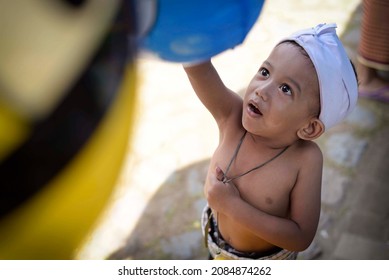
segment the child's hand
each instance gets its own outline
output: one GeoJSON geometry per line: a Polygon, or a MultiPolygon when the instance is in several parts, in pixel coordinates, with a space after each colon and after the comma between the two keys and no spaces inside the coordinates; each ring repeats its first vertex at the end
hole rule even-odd
{"type": "Polygon", "coordinates": [[[223,183],[224,175],[223,171],[218,167],[216,167],[215,173],[210,175],[211,176],[210,181],[210,186],[207,188],[206,193],[207,200],[210,207],[217,212],[226,213],[226,211],[231,210],[231,201],[236,198],[240,198],[239,192],[236,186],[231,182],[227,183],[223,183]]]}

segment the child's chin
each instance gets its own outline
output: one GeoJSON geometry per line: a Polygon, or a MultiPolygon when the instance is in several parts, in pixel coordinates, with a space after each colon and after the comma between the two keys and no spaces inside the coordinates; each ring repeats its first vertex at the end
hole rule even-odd
{"type": "Polygon", "coordinates": [[[252,134],[255,134],[255,129],[253,123],[249,123],[251,122],[248,120],[242,119],[242,127],[248,132],[252,134]]]}

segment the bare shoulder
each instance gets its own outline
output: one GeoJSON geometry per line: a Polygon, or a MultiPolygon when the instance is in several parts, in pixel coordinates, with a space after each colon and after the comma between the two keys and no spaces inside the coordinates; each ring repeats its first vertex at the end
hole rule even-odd
{"type": "Polygon", "coordinates": [[[323,162],[323,155],[320,148],[315,142],[311,141],[299,141],[295,146],[295,151],[298,156],[298,159],[303,166],[308,165],[308,166],[312,164],[321,166],[323,162]]]}

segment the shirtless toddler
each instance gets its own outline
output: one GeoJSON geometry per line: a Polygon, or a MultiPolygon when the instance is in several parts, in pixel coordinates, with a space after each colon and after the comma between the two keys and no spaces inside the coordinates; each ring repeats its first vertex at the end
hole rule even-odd
{"type": "Polygon", "coordinates": [[[284,39],[274,47],[268,58],[261,65],[248,86],[243,99],[225,86],[211,62],[207,61],[193,66],[184,67],[194,90],[205,107],[210,111],[217,123],[219,130],[219,144],[211,159],[204,190],[209,207],[204,211],[203,224],[210,254],[214,259],[295,259],[298,251],[306,249],[312,241],[317,228],[320,214],[323,155],[315,141],[322,133],[342,120],[355,107],[357,99],[357,80],[350,61],[335,31],[336,24],[323,24],[310,29],[300,31],[284,39]]]}

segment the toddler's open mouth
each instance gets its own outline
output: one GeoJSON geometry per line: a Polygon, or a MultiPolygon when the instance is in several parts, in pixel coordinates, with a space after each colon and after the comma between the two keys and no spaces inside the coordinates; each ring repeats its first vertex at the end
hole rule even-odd
{"type": "Polygon", "coordinates": [[[258,115],[262,115],[262,113],[257,106],[257,105],[251,102],[248,105],[250,111],[258,115]]]}

